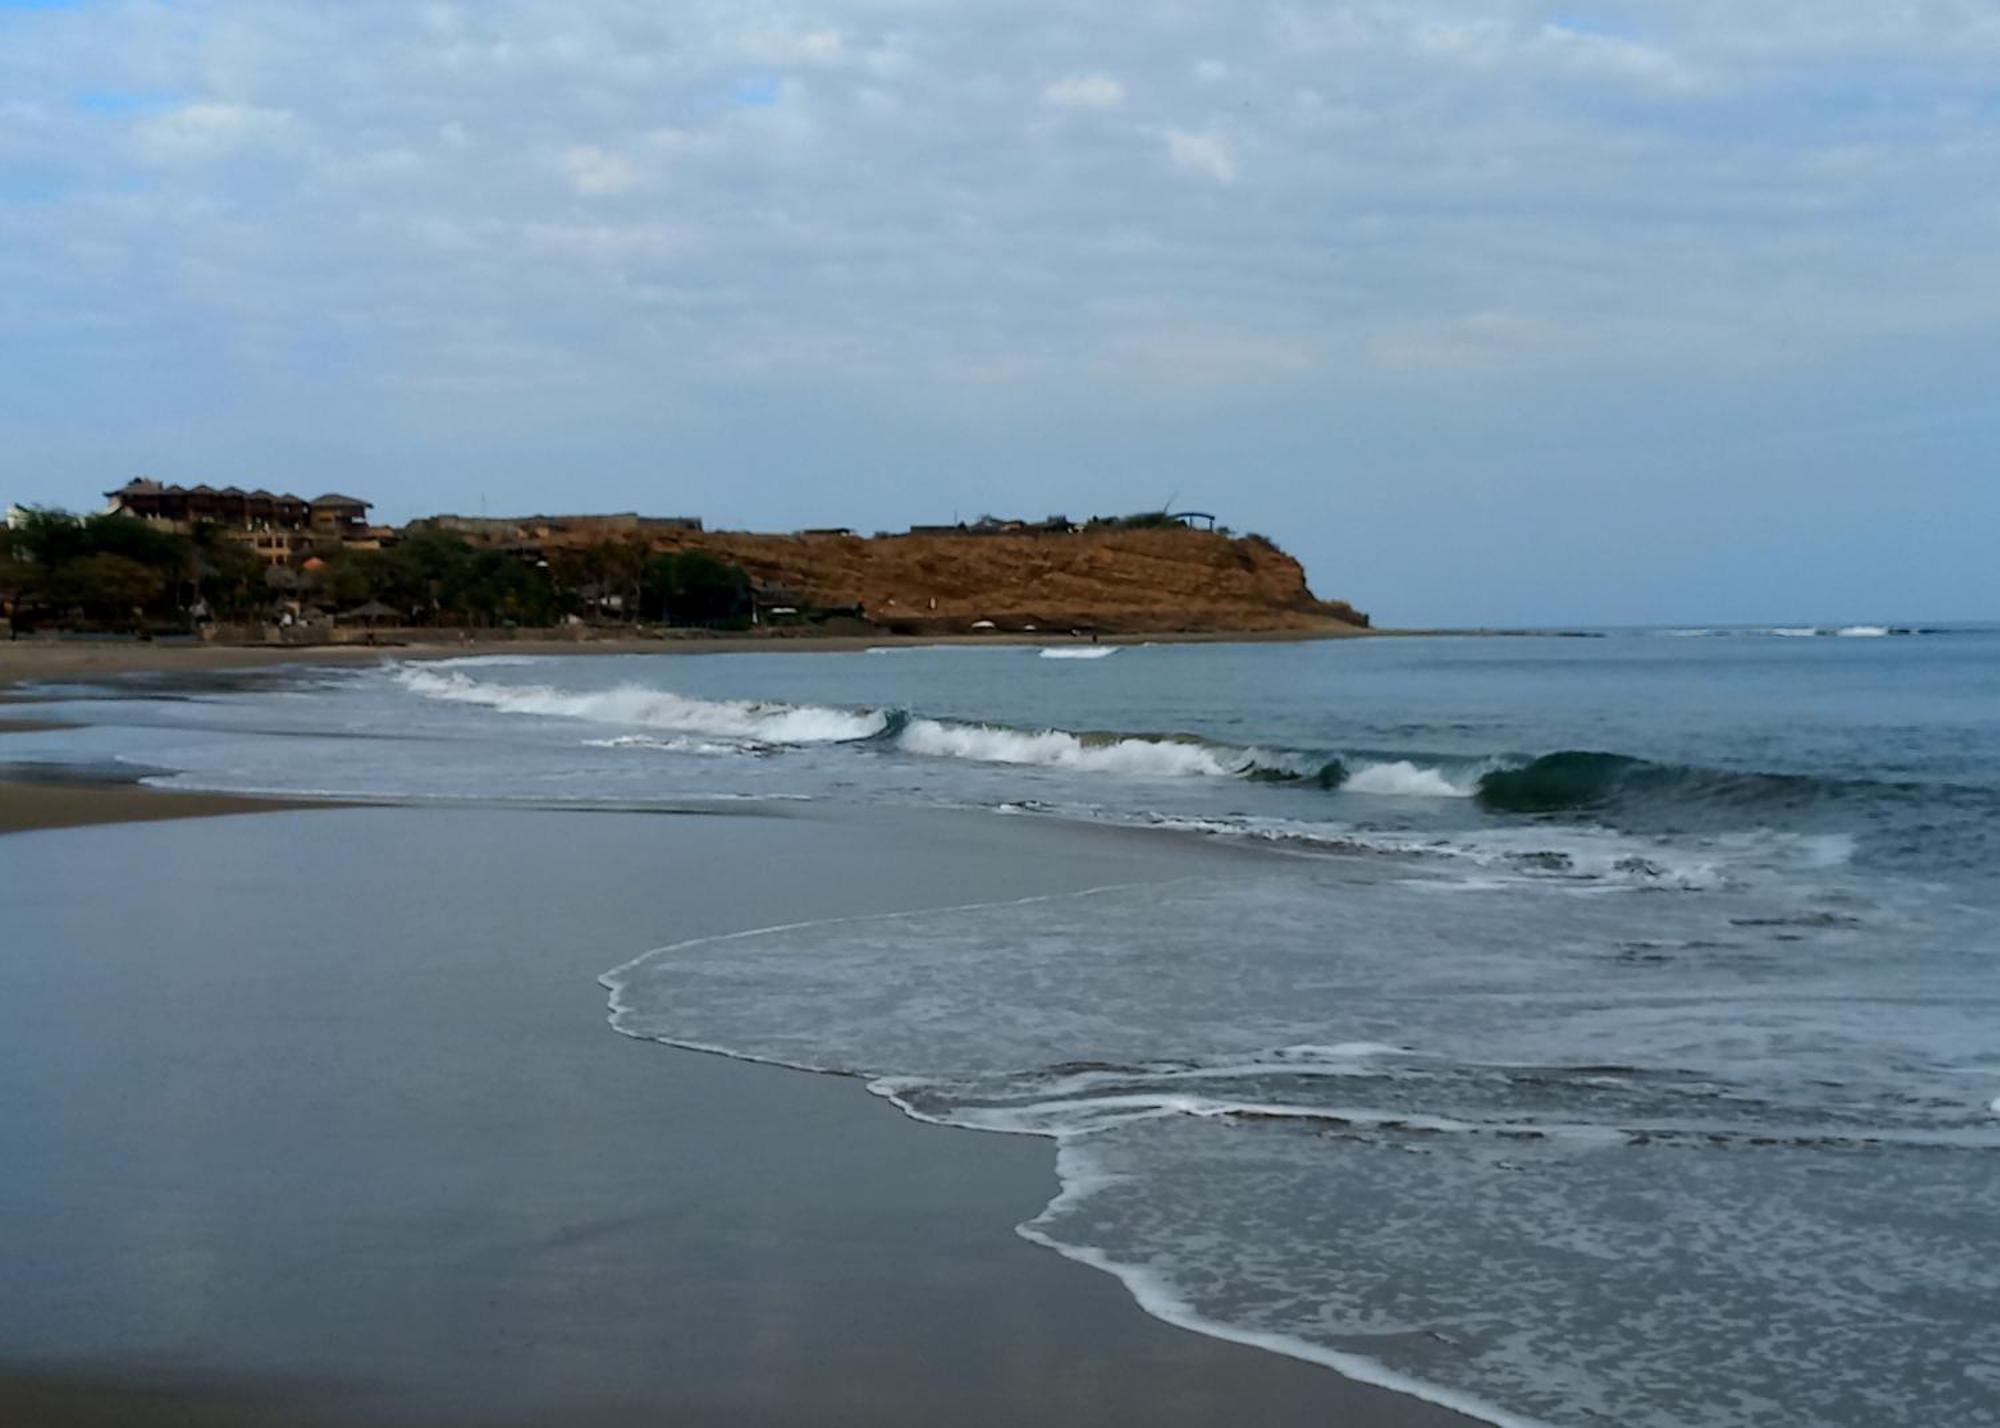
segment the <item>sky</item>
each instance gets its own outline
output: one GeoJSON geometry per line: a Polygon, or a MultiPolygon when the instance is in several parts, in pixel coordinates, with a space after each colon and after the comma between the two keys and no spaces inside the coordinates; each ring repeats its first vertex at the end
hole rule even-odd
{"type": "Polygon", "coordinates": [[[2000,9],[1987,0],[1155,0],[339,0],[0,0],[0,500],[90,509],[131,476],[367,497],[386,521],[433,513],[638,510],[760,530],[1192,508],[1274,538],[1305,560],[1316,589],[1400,625],[2000,619],[2000,9]]]}

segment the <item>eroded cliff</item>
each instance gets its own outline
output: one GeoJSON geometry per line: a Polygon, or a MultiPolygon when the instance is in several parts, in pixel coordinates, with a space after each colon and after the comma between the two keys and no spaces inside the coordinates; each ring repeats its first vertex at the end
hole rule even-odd
{"type": "Polygon", "coordinates": [[[1301,564],[1265,538],[1174,528],[1134,530],[1087,530],[1071,534],[854,536],[825,534],[777,535],[730,532],[676,533],[655,538],[660,549],[702,549],[741,566],[763,587],[795,592],[804,606],[861,608],[872,623],[891,630],[922,634],[966,630],[985,620],[1002,629],[1085,629],[1118,632],[1313,630],[1335,633],[1365,626],[1367,619],[1343,602],[1323,602],[1310,590],[1301,564]]]}

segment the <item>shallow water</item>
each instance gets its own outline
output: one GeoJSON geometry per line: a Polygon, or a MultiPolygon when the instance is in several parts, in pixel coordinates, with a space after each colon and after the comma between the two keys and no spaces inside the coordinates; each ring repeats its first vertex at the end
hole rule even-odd
{"type": "Polygon", "coordinates": [[[2000,1421],[2000,1104],[2000,633],[1962,630],[1916,635],[1624,632],[1580,640],[1400,640],[1305,646],[1139,647],[1058,660],[1013,647],[806,655],[456,661],[79,699],[95,729],[14,736],[16,756],[128,759],[186,786],[348,795],[617,805],[741,798],[941,802],[1010,815],[1160,825],[1270,850],[1164,886],[788,929],[664,949],[609,974],[617,1027],[630,1034],[859,1075],[921,1119],[1058,1138],[1065,1191],[1025,1232],[1121,1276],[1155,1313],[1484,1413],[1553,1424],[1920,1424],[2000,1421]]]}

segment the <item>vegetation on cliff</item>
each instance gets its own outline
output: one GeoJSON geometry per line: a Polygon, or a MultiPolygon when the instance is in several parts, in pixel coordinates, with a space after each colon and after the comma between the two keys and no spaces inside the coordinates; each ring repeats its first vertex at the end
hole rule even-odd
{"type": "Polygon", "coordinates": [[[786,624],[840,617],[898,633],[941,634],[984,628],[1136,632],[1245,631],[1367,625],[1367,618],[1343,603],[1318,600],[1297,561],[1263,537],[1194,530],[1173,519],[1109,520],[1059,532],[917,533],[866,538],[836,532],[786,535],[688,530],[585,539],[555,535],[536,542],[485,540],[414,526],[380,547],[331,540],[268,569],[242,540],[206,524],[182,534],[130,517],[35,511],[0,544],[0,596],[17,626],[165,630],[203,622],[338,618],[383,625],[546,626],[568,619],[742,628],[764,615],[786,624]]]}

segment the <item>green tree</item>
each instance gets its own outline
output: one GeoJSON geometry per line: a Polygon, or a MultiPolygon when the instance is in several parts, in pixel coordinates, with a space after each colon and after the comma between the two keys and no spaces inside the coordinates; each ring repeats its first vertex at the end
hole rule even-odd
{"type": "Polygon", "coordinates": [[[632,537],[621,541],[605,543],[603,559],[606,582],[619,597],[625,618],[637,619],[642,607],[647,570],[652,557],[650,547],[640,537],[632,537]]]}
{"type": "Polygon", "coordinates": [[[161,570],[124,555],[101,552],[67,562],[55,574],[55,588],[62,603],[81,607],[88,616],[110,623],[123,623],[138,616],[160,598],[170,582],[161,570]]]}
{"type": "Polygon", "coordinates": [[[205,522],[197,525],[191,534],[193,596],[205,600],[215,614],[240,616],[250,614],[269,603],[270,592],[264,581],[264,565],[254,552],[220,525],[205,522]]]}
{"type": "Polygon", "coordinates": [[[646,607],[675,623],[710,623],[746,613],[750,603],[750,580],[742,568],[701,550],[665,553],[654,558],[646,567],[643,580],[646,607]]]}
{"type": "Polygon", "coordinates": [[[376,601],[397,608],[406,608],[395,597],[403,593],[391,587],[389,562],[382,551],[339,549],[324,556],[325,566],[319,573],[319,589],[323,598],[336,606],[351,606],[376,601]]]}
{"type": "Polygon", "coordinates": [[[139,610],[171,615],[179,606],[178,594],[195,573],[194,547],[188,538],[122,515],[79,518],[63,511],[34,509],[9,539],[17,603],[58,613],[79,609],[91,618],[124,624],[139,610]]]}

